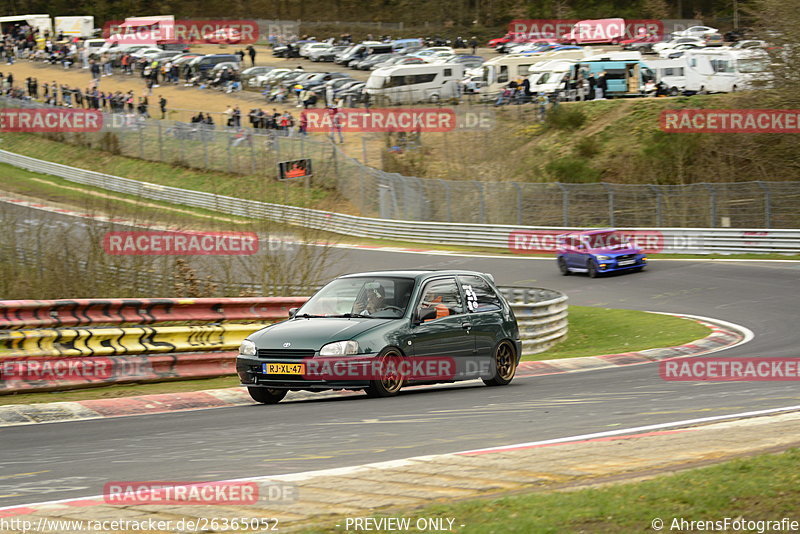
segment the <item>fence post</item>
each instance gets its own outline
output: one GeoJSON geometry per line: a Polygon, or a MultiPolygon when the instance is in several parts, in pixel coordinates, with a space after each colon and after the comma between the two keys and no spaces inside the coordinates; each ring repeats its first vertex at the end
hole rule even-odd
{"type": "Polygon", "coordinates": [[[255,134],[250,134],[250,147],[251,161],[252,173],[256,175],[257,167],[255,148],[255,141],[256,137],[255,134]]]}
{"type": "Polygon", "coordinates": [[[512,182],[512,184],[515,189],[517,193],[517,225],[522,226],[522,213],[523,209],[522,196],[522,190],[520,185],[516,182],[512,182]]]}
{"type": "Polygon", "coordinates": [[[713,184],[706,183],[701,184],[709,191],[710,207],[710,217],[711,221],[710,228],[717,228],[717,196],[715,186],[714,188],[713,184]]]}
{"type": "Polygon", "coordinates": [[[164,162],[163,151],[163,147],[162,128],[160,119],[157,123],[159,152],[159,161],[164,162]]]}
{"type": "Polygon", "coordinates": [[[757,181],[758,186],[762,189],[764,197],[764,228],[772,228],[771,217],[771,191],[768,184],[767,184],[762,181],[757,181]]]}
{"type": "Polygon", "coordinates": [[[663,227],[662,214],[662,198],[661,191],[659,187],[655,185],[649,185],[648,187],[654,192],[655,196],[656,227],[663,227]]]}
{"type": "Polygon", "coordinates": [[[138,129],[137,127],[139,134],[139,145],[140,159],[145,159],[144,156],[144,138],[143,140],[144,135],[143,133],[144,129],[143,127],[139,127],[138,129]]]}
{"type": "Polygon", "coordinates": [[[601,182],[601,184],[607,192],[608,212],[609,226],[614,227],[615,225],[614,203],[615,201],[614,192],[611,186],[605,182],[601,182]]]}
{"type": "Polygon", "coordinates": [[[207,129],[205,125],[199,124],[199,130],[203,145],[204,167],[207,170],[209,166],[208,143],[208,136],[210,135],[214,136],[214,132],[207,129]]]}
{"type": "Polygon", "coordinates": [[[231,132],[225,132],[226,144],[226,148],[227,166],[228,172],[237,172],[233,169],[231,155],[231,132]]]}
{"type": "Polygon", "coordinates": [[[562,193],[562,206],[563,222],[563,226],[569,226],[569,191],[567,187],[563,184],[559,182],[556,182],[556,185],[561,189],[562,193]]]}

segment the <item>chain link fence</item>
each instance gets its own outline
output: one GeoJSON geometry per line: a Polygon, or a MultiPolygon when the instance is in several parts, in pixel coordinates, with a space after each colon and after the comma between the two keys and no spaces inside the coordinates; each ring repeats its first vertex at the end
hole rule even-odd
{"type": "MultiPolygon", "coordinates": [[[[194,168],[277,179],[277,162],[306,158],[313,160],[314,185],[337,191],[362,216],[399,220],[540,226],[586,227],[613,226],[627,227],[800,228],[800,182],[772,182],[760,181],[674,185],[593,183],[585,184],[429,179],[386,172],[366,165],[344,153],[340,146],[330,142],[296,135],[290,130],[256,130],[249,128],[211,128],[197,124],[149,119],[124,115],[105,114],[105,124],[110,126],[99,132],[43,134],[58,141],[94,148],[121,155],[194,168]]],[[[9,107],[46,107],[39,103],[2,98],[0,104],[9,107]]]]}

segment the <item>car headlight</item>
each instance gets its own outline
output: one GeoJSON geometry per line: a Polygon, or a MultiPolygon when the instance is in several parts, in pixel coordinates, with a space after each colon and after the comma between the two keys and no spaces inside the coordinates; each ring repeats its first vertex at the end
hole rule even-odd
{"type": "Polygon", "coordinates": [[[239,350],[239,354],[245,356],[256,356],[256,348],[255,343],[249,340],[244,340],[241,344],[239,350]]]}
{"type": "Polygon", "coordinates": [[[611,259],[611,257],[606,255],[598,255],[597,258],[597,260],[602,261],[607,261],[611,259]]]}
{"type": "Polygon", "coordinates": [[[320,356],[336,356],[357,354],[359,350],[359,346],[357,342],[352,340],[342,341],[327,344],[320,349],[320,356]]]}

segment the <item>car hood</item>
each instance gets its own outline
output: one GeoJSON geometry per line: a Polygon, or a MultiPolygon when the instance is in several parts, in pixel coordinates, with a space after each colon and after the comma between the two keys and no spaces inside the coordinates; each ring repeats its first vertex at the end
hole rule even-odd
{"type": "Polygon", "coordinates": [[[640,254],[641,250],[634,248],[604,248],[590,249],[591,254],[599,254],[613,256],[635,254],[640,254]]]}
{"type": "Polygon", "coordinates": [[[281,349],[286,348],[304,350],[318,350],[327,343],[352,339],[356,336],[391,321],[397,321],[398,319],[353,318],[341,318],[327,317],[325,318],[297,318],[272,325],[253,334],[247,338],[254,342],[259,349],[281,349]],[[291,343],[287,348],[286,343],[291,343]]]}

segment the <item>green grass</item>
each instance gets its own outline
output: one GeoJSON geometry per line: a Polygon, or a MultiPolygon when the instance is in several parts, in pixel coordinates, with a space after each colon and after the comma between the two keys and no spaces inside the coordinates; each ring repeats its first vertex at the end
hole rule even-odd
{"type": "Polygon", "coordinates": [[[705,337],[710,333],[710,329],[691,320],[676,317],[631,310],[569,306],[569,331],[567,339],[550,351],[523,358],[523,360],[547,360],[629,352],[684,344],[705,337]]]}
{"type": "Polygon", "coordinates": [[[313,185],[307,193],[301,183],[279,183],[274,178],[273,165],[265,166],[259,173],[246,175],[203,170],[119,155],[97,149],[51,140],[35,134],[7,133],[3,136],[2,149],[32,157],[80,168],[152,183],[242,198],[300,206],[314,207],[332,200],[336,196],[330,191],[313,185]]]}
{"type": "MultiPolygon", "coordinates": [[[[459,534],[556,534],[577,532],[608,533],[633,532],[656,532],[651,526],[654,518],[664,520],[663,532],[689,532],[684,528],[670,529],[673,519],[700,520],[721,520],[725,517],[777,521],[784,517],[796,520],[800,493],[800,472],[796,469],[800,459],[800,450],[792,449],[779,454],[765,454],[659,477],[642,482],[616,484],[604,487],[568,492],[531,493],[497,498],[474,499],[460,502],[440,504],[420,509],[401,510],[383,514],[390,517],[438,517],[455,518],[455,525],[466,525],[452,530],[459,534]]],[[[344,529],[333,527],[337,523],[344,524],[343,518],[305,531],[319,533],[343,533],[344,529]]]]}

